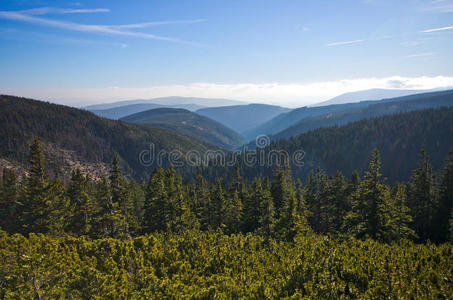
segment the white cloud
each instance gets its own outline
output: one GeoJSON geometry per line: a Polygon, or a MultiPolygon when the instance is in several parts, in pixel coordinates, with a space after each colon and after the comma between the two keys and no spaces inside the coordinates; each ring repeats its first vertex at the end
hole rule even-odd
{"type": "Polygon", "coordinates": [[[74,14],[81,13],[103,13],[110,12],[110,9],[105,8],[87,9],[65,9],[50,7],[45,7],[41,8],[37,8],[25,10],[16,11],[16,13],[20,13],[32,15],[36,15],[55,14],[69,14],[76,13],[74,14]]]}
{"type": "Polygon", "coordinates": [[[365,42],[367,40],[365,39],[360,39],[358,40],[353,40],[347,41],[337,42],[326,44],[326,46],[330,47],[334,46],[347,45],[359,43],[365,42]]]}
{"type": "Polygon", "coordinates": [[[453,11],[453,0],[436,0],[432,1],[427,5],[423,7],[423,10],[428,12],[443,13],[452,13],[453,11]]]}
{"type": "Polygon", "coordinates": [[[406,58],[410,58],[425,57],[432,56],[436,53],[421,53],[417,54],[407,55],[406,58]]]}
{"type": "MultiPolygon", "coordinates": [[[[21,12],[5,11],[0,11],[0,18],[12,20],[44,26],[58,28],[67,30],[99,34],[103,34],[123,36],[134,37],[138,38],[159,40],[192,45],[203,46],[203,45],[169,37],[155,35],[153,34],[126,30],[109,25],[89,25],[70,22],[37,17],[33,16],[33,15],[21,12]]],[[[191,21],[172,21],[173,23],[178,22],[189,22],[191,21]]],[[[134,26],[137,26],[141,24],[130,24],[134,26]]],[[[194,20],[192,22],[198,22],[201,20],[194,20]]],[[[129,26],[127,25],[118,25],[121,26],[129,26]]],[[[137,27],[130,27],[135,28],[137,27]]]]}
{"type": "Polygon", "coordinates": [[[426,29],[428,30],[419,31],[422,33],[428,33],[440,31],[449,30],[453,29],[453,26],[449,26],[447,27],[443,27],[431,29],[426,29]]]}
{"type": "Polygon", "coordinates": [[[369,78],[307,83],[265,83],[261,84],[249,83],[226,84],[210,83],[195,83],[184,85],[171,85],[144,87],[113,87],[78,89],[15,89],[0,89],[0,94],[9,94],[23,96],[61,103],[76,105],[85,105],[97,103],[131,99],[144,99],[169,96],[180,96],[214,98],[224,98],[294,107],[299,107],[312,104],[329,99],[343,93],[369,89],[373,88],[426,89],[453,87],[453,77],[438,76],[434,77],[409,77],[394,76],[383,78],[369,78]]]}

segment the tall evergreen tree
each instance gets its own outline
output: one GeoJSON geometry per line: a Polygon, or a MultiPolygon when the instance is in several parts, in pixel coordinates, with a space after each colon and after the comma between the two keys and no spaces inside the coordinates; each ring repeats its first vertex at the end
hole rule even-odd
{"type": "Polygon", "coordinates": [[[368,236],[374,239],[385,240],[389,237],[388,227],[391,217],[389,209],[391,198],[389,187],[381,182],[380,164],[380,155],[378,150],[374,149],[369,163],[369,167],[365,174],[364,178],[356,192],[352,196],[353,205],[352,210],[348,215],[345,223],[347,230],[360,238],[368,236]]]}
{"type": "Polygon", "coordinates": [[[15,172],[12,169],[6,168],[3,169],[2,181],[0,191],[0,228],[8,232],[16,232],[18,229],[15,223],[10,221],[16,218],[18,191],[17,181],[15,172]]]}
{"type": "Polygon", "coordinates": [[[146,190],[144,208],[144,214],[143,229],[145,233],[148,233],[156,231],[164,231],[168,228],[166,227],[167,221],[167,191],[165,185],[165,171],[161,168],[159,168],[154,171],[149,180],[146,190]]]}
{"type": "Polygon", "coordinates": [[[453,217],[453,144],[452,148],[447,157],[445,161],[445,165],[443,169],[440,190],[440,199],[438,208],[435,216],[434,225],[436,235],[435,240],[438,242],[444,242],[449,240],[449,222],[452,215],[453,217]]]}
{"type": "Polygon", "coordinates": [[[389,224],[388,223],[389,229],[389,241],[405,239],[413,239],[415,236],[415,232],[410,226],[412,219],[410,215],[410,210],[407,206],[407,195],[406,186],[402,184],[398,184],[394,189],[392,196],[393,201],[390,207],[390,213],[392,217],[389,224]]]}
{"type": "Polygon", "coordinates": [[[49,183],[48,174],[45,165],[45,159],[38,139],[35,140],[30,149],[29,166],[29,173],[26,180],[23,197],[21,197],[20,206],[20,213],[19,220],[21,227],[21,232],[27,234],[32,232],[39,233],[47,233],[47,222],[49,210],[49,200],[47,196],[49,183]]]}
{"type": "Polygon", "coordinates": [[[70,231],[77,235],[84,235],[89,234],[93,220],[92,219],[95,213],[95,204],[91,196],[91,189],[89,180],[84,176],[79,168],[78,168],[72,172],[70,181],[67,190],[67,195],[71,204],[71,216],[68,227],[70,231]]]}
{"type": "Polygon", "coordinates": [[[423,146],[420,155],[419,167],[414,170],[408,186],[408,204],[411,209],[411,212],[413,220],[413,227],[420,241],[424,242],[429,238],[434,236],[433,219],[438,203],[437,195],[437,190],[435,186],[435,178],[429,158],[423,146]]]}

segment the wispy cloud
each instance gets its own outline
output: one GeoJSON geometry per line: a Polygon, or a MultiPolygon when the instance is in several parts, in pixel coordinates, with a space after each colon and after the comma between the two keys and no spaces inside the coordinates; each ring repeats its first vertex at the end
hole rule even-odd
{"type": "Polygon", "coordinates": [[[419,31],[422,33],[428,33],[440,31],[449,30],[453,29],[453,26],[449,26],[447,27],[443,27],[431,29],[426,29],[428,30],[419,31]]]}
{"type": "Polygon", "coordinates": [[[453,0],[433,0],[435,1],[430,1],[427,5],[423,7],[423,11],[439,13],[452,13],[453,11],[453,0]]]}
{"type": "MultiPolygon", "coordinates": [[[[98,34],[103,34],[123,36],[157,40],[186,44],[197,46],[205,46],[203,45],[170,37],[156,35],[149,33],[139,32],[125,29],[141,28],[154,25],[175,24],[185,24],[201,22],[205,20],[172,21],[154,22],[124,25],[90,25],[51,19],[34,16],[45,14],[43,11],[36,13],[24,13],[24,11],[0,11],[0,18],[44,26],[51,27],[73,31],[84,32],[98,34]]],[[[83,10],[86,12],[90,11],[93,12],[93,10],[83,10]]],[[[79,10],[70,10],[73,11],[81,11],[79,10]]]]}
{"type": "Polygon", "coordinates": [[[410,58],[425,57],[432,56],[436,53],[430,52],[432,53],[421,53],[417,54],[407,55],[406,58],[410,58]]]}
{"type": "Polygon", "coordinates": [[[0,94],[11,94],[53,101],[59,103],[68,103],[84,105],[96,103],[132,99],[144,99],[169,96],[176,96],[235,99],[250,102],[256,102],[281,105],[292,107],[299,107],[320,102],[344,93],[375,88],[394,89],[407,89],[418,90],[453,87],[453,77],[438,76],[434,77],[412,77],[392,76],[381,78],[364,78],[306,83],[238,83],[232,84],[204,83],[180,84],[144,87],[111,87],[79,89],[37,89],[33,90],[0,88],[0,94]]]}
{"type": "Polygon", "coordinates": [[[184,24],[191,24],[204,22],[207,20],[205,19],[197,19],[193,20],[184,20],[168,21],[148,22],[139,23],[133,24],[118,25],[114,25],[106,26],[106,27],[118,29],[124,29],[143,28],[157,26],[163,25],[184,24]]]}
{"type": "Polygon", "coordinates": [[[348,45],[353,44],[362,43],[368,40],[364,39],[359,39],[357,40],[343,41],[339,42],[335,42],[327,44],[325,45],[328,47],[339,46],[344,45],[348,45]]]}
{"type": "Polygon", "coordinates": [[[41,8],[37,8],[25,10],[15,11],[18,13],[33,15],[57,14],[73,14],[92,13],[105,13],[110,12],[110,9],[105,8],[85,9],[66,9],[51,7],[45,7],[41,8]]]}

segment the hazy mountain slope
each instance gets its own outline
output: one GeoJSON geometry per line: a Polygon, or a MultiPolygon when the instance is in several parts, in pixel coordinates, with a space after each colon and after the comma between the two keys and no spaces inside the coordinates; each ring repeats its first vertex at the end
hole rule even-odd
{"type": "MultiPolygon", "coordinates": [[[[435,168],[439,169],[443,165],[445,157],[453,145],[453,107],[419,110],[357,121],[341,126],[321,128],[287,139],[282,139],[274,141],[264,149],[265,153],[258,156],[267,158],[276,151],[286,150],[292,158],[295,151],[302,150],[304,154],[301,161],[304,165],[293,165],[291,172],[297,178],[305,179],[311,169],[321,166],[329,174],[334,174],[339,170],[346,176],[350,176],[355,169],[362,173],[367,168],[372,150],[376,147],[381,153],[382,167],[381,171],[391,182],[408,180],[413,169],[417,167],[420,149],[424,144],[435,168]]],[[[275,167],[265,163],[263,167],[258,164],[248,167],[244,167],[242,173],[250,178],[257,174],[261,176],[271,176],[275,167]]]]}
{"type": "Polygon", "coordinates": [[[128,122],[146,125],[152,127],[158,127],[198,138],[228,149],[232,149],[240,146],[247,141],[237,133],[216,121],[189,111],[190,110],[171,108],[158,108],[123,117],[121,120],[128,122]]]}
{"type": "Polygon", "coordinates": [[[285,113],[283,113],[268,121],[254,128],[247,130],[244,134],[248,139],[253,139],[257,136],[263,134],[274,134],[279,132],[287,128],[303,119],[308,117],[317,116],[337,111],[345,110],[350,108],[354,108],[359,107],[366,106],[369,104],[363,103],[354,103],[352,104],[334,105],[319,107],[301,107],[285,113]]]}
{"type": "Polygon", "coordinates": [[[209,98],[180,97],[173,96],[175,97],[165,97],[149,99],[128,100],[109,103],[99,104],[83,107],[87,110],[103,110],[123,106],[134,104],[156,104],[164,106],[167,106],[187,104],[198,105],[204,107],[231,106],[229,105],[242,105],[246,104],[245,102],[234,100],[225,99],[209,98]]]}
{"type": "Polygon", "coordinates": [[[434,91],[435,90],[410,90],[388,89],[370,89],[361,91],[346,93],[335,97],[329,100],[313,105],[314,106],[323,106],[337,104],[352,103],[364,101],[369,101],[400,97],[405,96],[412,95],[434,91]]]}
{"type": "Polygon", "coordinates": [[[101,110],[88,110],[99,116],[108,118],[113,119],[119,119],[126,116],[148,110],[156,108],[168,107],[173,108],[181,108],[193,111],[203,108],[204,107],[194,104],[190,104],[168,105],[164,105],[149,103],[145,103],[143,104],[133,104],[122,106],[101,110]]]}
{"type": "MultiPolygon", "coordinates": [[[[139,155],[144,150],[150,149],[150,143],[154,144],[156,154],[160,149],[167,152],[177,148],[184,153],[190,150],[196,150],[202,152],[217,147],[201,140],[165,130],[101,118],[89,112],[69,107],[28,99],[9,96],[0,96],[0,157],[10,162],[21,164],[26,164],[30,145],[35,138],[39,138],[43,144],[46,154],[50,159],[50,164],[61,171],[77,164],[87,165],[94,169],[97,164],[110,164],[113,154],[117,153],[124,168],[129,174],[140,176],[153,171],[153,166],[145,166],[140,162],[139,155]]],[[[163,161],[168,165],[168,160],[163,161]]]]}
{"type": "Polygon", "coordinates": [[[429,108],[444,107],[453,106],[453,91],[446,91],[444,92],[439,92],[408,96],[408,97],[392,99],[395,101],[385,101],[372,104],[368,106],[355,108],[326,114],[320,116],[307,118],[273,136],[274,139],[295,136],[317,128],[338,125],[346,124],[346,123],[363,119],[404,112],[429,108]]]}
{"type": "MultiPolygon", "coordinates": [[[[452,90],[448,90],[446,91],[425,93],[395,98],[386,99],[375,101],[364,101],[356,103],[339,104],[333,105],[313,107],[304,107],[295,109],[287,113],[280,115],[256,128],[254,128],[244,134],[247,137],[252,139],[260,134],[276,134],[290,127],[307,118],[311,118],[338,112],[359,109],[372,105],[380,103],[403,101],[409,101],[423,98],[427,99],[431,96],[449,94],[452,90]]],[[[426,107],[430,107],[426,105],[420,108],[426,107]]]]}
{"type": "Polygon", "coordinates": [[[291,110],[290,109],[278,106],[259,104],[251,104],[247,105],[241,105],[222,107],[207,108],[198,110],[197,113],[215,120],[236,131],[242,134],[251,128],[258,126],[280,114],[291,110]]]}

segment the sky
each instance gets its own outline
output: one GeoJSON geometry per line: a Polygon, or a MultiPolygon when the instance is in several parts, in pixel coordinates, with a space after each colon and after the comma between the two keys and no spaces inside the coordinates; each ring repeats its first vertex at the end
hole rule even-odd
{"type": "Polygon", "coordinates": [[[427,89],[453,86],[453,0],[227,0],[192,0],[188,1],[156,0],[94,0],[78,1],[34,0],[0,0],[0,93],[24,96],[76,106],[130,99],[143,99],[167,96],[181,96],[223,98],[296,107],[323,101],[343,93],[374,88],[427,89]]]}

